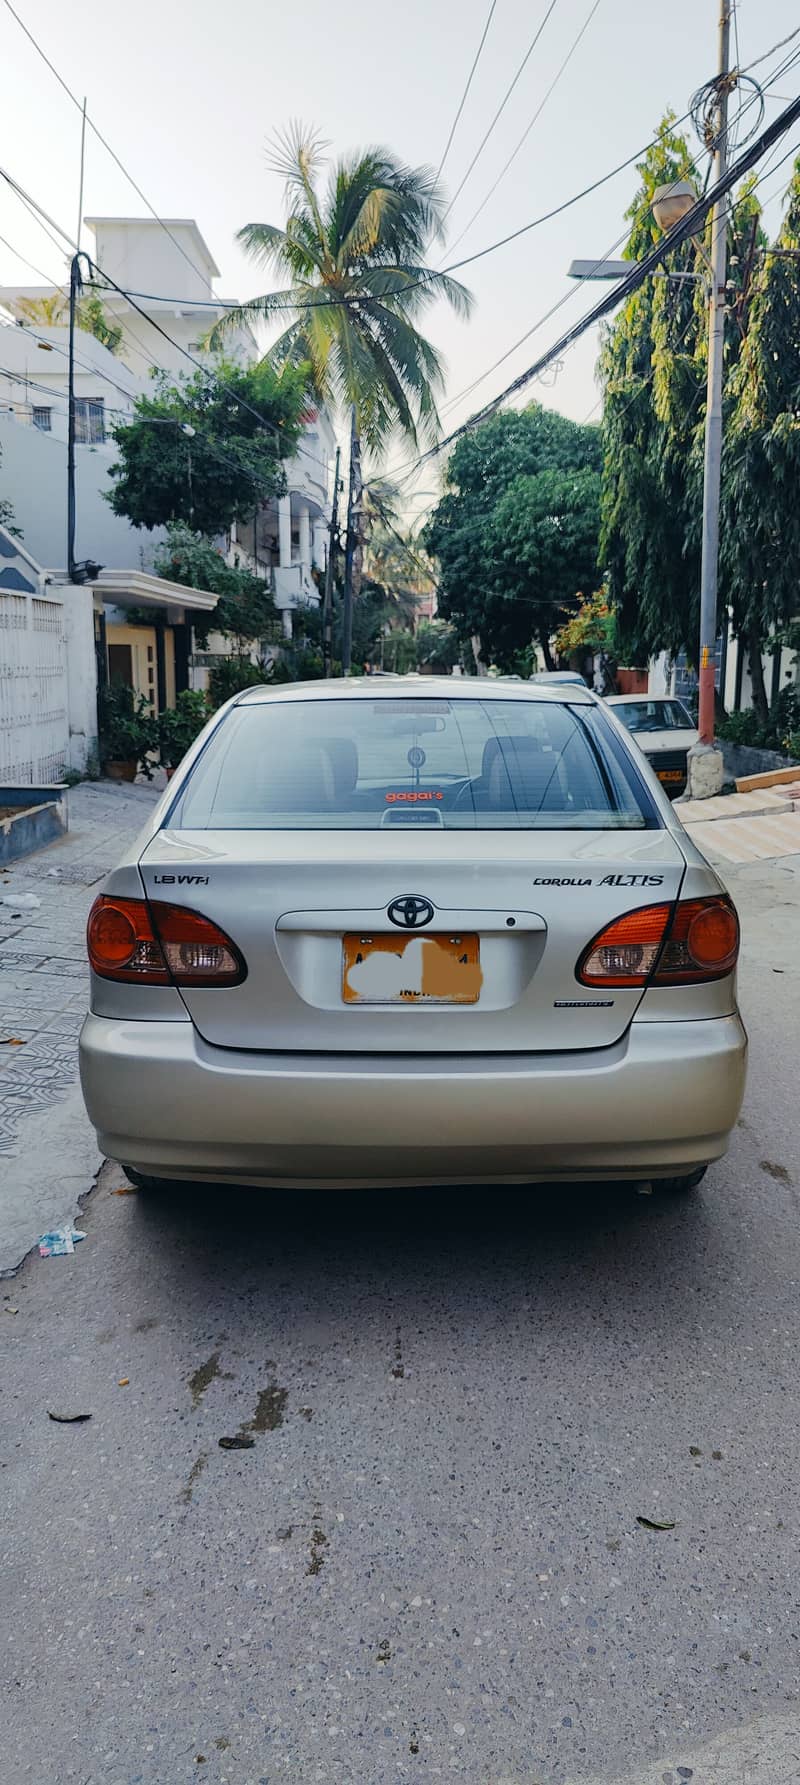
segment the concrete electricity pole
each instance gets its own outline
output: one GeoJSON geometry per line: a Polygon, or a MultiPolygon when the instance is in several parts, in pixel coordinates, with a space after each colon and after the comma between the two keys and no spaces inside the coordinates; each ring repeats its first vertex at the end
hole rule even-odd
{"type": "Polygon", "coordinates": [[[330,678],[332,671],[332,604],[338,513],[338,500],[340,480],[340,449],[337,445],[335,460],[335,467],[326,569],[323,602],[323,661],[324,677],[330,678]]]}
{"type": "Polygon", "coordinates": [[[361,498],[362,490],[360,456],[360,444],[356,424],[356,412],[353,404],[351,415],[350,462],[343,598],[343,623],[342,674],[347,677],[351,669],[352,645],[354,560],[360,539],[361,519],[361,498]]]}
{"type": "MultiPolygon", "coordinates": [[[[688,796],[703,797],[720,791],[723,780],[723,754],[714,746],[715,671],[722,432],[722,398],[727,269],[727,198],[723,196],[713,207],[712,222],[707,391],[705,434],[699,654],[699,741],[690,754],[688,796]]],[[[730,32],[732,0],[721,0],[719,31],[719,58],[712,183],[724,178],[727,167],[727,144],[730,32]]]]}

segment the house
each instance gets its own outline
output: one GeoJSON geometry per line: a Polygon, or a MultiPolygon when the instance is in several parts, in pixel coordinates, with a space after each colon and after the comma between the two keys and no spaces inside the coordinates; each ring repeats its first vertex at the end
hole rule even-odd
{"type": "MultiPolygon", "coordinates": [[[[75,333],[77,559],[103,568],[91,585],[101,614],[100,675],[131,674],[133,686],[160,707],[185,686],[203,686],[208,654],[195,652],[190,617],[199,603],[175,597],[175,587],[154,576],[154,555],[164,532],[135,529],[107,503],[115,452],[113,425],[132,413],[136,396],[149,388],[153,368],[162,367],[173,377],[192,373],[191,358],[207,359],[204,339],[212,324],[226,314],[231,300],[216,299],[212,285],[219,272],[197,224],[192,219],[87,218],[95,237],[92,261],[133,298],[130,302],[111,287],[102,294],[105,314],[124,331],[114,354],[84,328],[75,333]],[[152,626],[142,628],[142,610],[152,609],[152,626]]],[[[0,285],[0,303],[12,318],[0,331],[0,494],[10,502],[26,545],[38,565],[64,565],[66,558],[67,498],[68,327],[52,287],[0,285]],[[30,317],[29,306],[48,299],[52,314],[45,323],[30,317]]],[[[334,437],[325,411],[309,410],[298,452],[287,468],[287,495],[254,513],[253,522],[219,543],[232,561],[241,560],[267,581],[290,636],[292,610],[320,598],[317,578],[326,564],[334,437]]],[[[243,364],[255,358],[259,347],[246,326],[233,331],[225,351],[243,364]]],[[[229,650],[226,641],[216,634],[208,640],[212,654],[229,650]]]]}
{"type": "Polygon", "coordinates": [[[97,661],[102,658],[110,681],[120,680],[145,692],[156,712],[174,703],[176,693],[188,686],[192,619],[196,613],[213,614],[218,596],[132,571],[103,571],[94,582],[71,583],[64,572],[41,567],[23,543],[0,526],[0,782],[26,785],[59,782],[68,769],[83,774],[97,757],[97,661]],[[137,626],[127,624],[127,610],[137,609],[137,626]]]}

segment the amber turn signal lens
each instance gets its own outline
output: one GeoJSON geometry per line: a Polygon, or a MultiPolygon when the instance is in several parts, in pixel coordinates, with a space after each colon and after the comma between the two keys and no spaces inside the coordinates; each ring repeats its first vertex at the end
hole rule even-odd
{"type": "Polygon", "coordinates": [[[700,983],[726,976],[735,967],[739,950],[739,926],[736,911],[729,898],[721,896],[715,898],[687,901],[677,906],[675,915],[656,975],[656,984],[700,983]]]}

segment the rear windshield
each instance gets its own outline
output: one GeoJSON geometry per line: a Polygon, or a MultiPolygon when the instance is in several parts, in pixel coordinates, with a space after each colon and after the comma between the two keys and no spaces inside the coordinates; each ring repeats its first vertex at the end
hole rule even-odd
{"type": "Polygon", "coordinates": [[[167,823],[174,829],[355,829],[392,828],[503,829],[648,828],[659,823],[632,761],[600,710],[534,700],[402,697],[250,703],[231,709],[201,755],[167,823]]]}
{"type": "Polygon", "coordinates": [[[667,730],[693,729],[693,719],[679,700],[648,700],[621,703],[613,708],[615,714],[631,732],[655,732],[667,730]]]}

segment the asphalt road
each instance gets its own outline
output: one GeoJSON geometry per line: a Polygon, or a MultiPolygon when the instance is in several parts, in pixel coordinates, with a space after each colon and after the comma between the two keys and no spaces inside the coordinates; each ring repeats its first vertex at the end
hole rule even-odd
{"type": "Polygon", "coordinates": [[[611,1189],[379,1195],[121,1194],[122,1173],[107,1167],[85,1210],[86,1239],[73,1258],[29,1262],[0,1287],[3,1695],[0,1710],[0,1778],[9,1785],[171,1785],[380,1784],[461,1776],[476,1785],[680,1785],[785,1785],[800,1778],[799,1286],[800,857],[731,874],[746,926],[743,999],[753,1047],[749,1099],[731,1156],[689,1200],[611,1189]],[[54,1423],[47,1412],[92,1414],[81,1424],[54,1423]],[[220,1448],[220,1438],[252,1438],[250,1448],[220,1448]]]}

